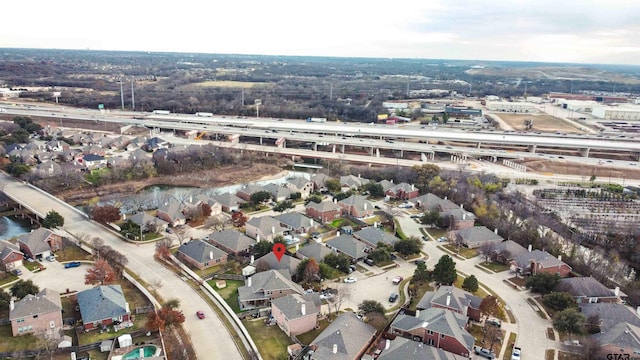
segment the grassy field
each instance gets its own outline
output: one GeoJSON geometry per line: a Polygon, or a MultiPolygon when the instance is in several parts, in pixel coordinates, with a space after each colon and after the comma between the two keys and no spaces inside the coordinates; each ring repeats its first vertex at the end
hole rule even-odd
{"type": "Polygon", "coordinates": [[[287,358],[287,346],[293,343],[278,326],[267,326],[263,320],[254,320],[252,321],[242,321],[254,341],[261,354],[263,359],[268,360],[278,360],[287,358]]]}
{"type": "Polygon", "coordinates": [[[549,132],[554,132],[558,131],[561,132],[582,133],[584,132],[562,119],[546,114],[518,114],[500,113],[495,115],[499,117],[508,124],[513,127],[514,130],[519,131],[524,131],[523,124],[524,120],[529,119],[533,119],[534,123],[532,131],[549,132]]]}
{"type": "Polygon", "coordinates": [[[218,293],[233,310],[236,314],[241,312],[239,307],[238,300],[238,287],[244,286],[244,282],[239,280],[226,280],[226,288],[218,289],[215,284],[215,279],[207,282],[212,288],[218,292],[218,293]]]}
{"type": "Polygon", "coordinates": [[[478,255],[478,253],[477,249],[471,249],[463,247],[462,246],[458,247],[457,245],[451,244],[446,244],[448,245],[443,245],[443,247],[451,252],[467,259],[473,258],[474,257],[478,255]]]}
{"type": "Polygon", "coordinates": [[[83,260],[91,260],[91,255],[77,246],[66,245],[59,251],[55,253],[56,259],[59,262],[64,262],[76,260],[80,261],[83,260]]]}
{"type": "Polygon", "coordinates": [[[206,81],[192,84],[189,86],[206,87],[211,87],[234,88],[243,88],[264,87],[270,87],[275,84],[264,82],[254,82],[232,81],[206,81]]]}
{"type": "Polygon", "coordinates": [[[33,335],[25,335],[14,338],[12,332],[10,324],[0,326],[0,352],[7,352],[20,351],[34,349],[38,348],[38,339],[33,335]]]}
{"type": "Polygon", "coordinates": [[[486,261],[480,264],[480,265],[485,268],[491,270],[496,273],[508,270],[510,267],[509,265],[503,264],[496,262],[486,262],[486,261]]]}

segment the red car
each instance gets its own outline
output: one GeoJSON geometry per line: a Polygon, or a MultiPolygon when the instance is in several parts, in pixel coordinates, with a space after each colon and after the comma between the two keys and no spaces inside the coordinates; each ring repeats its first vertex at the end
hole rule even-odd
{"type": "Polygon", "coordinates": [[[205,317],[205,315],[203,311],[197,311],[196,314],[199,319],[204,319],[205,317]]]}
{"type": "Polygon", "coordinates": [[[392,282],[394,285],[398,285],[399,283],[403,281],[403,277],[401,276],[397,276],[393,278],[392,282]]]}

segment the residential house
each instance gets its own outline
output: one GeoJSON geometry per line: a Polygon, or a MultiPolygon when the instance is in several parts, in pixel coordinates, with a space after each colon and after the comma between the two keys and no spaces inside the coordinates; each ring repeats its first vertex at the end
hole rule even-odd
{"type": "Polygon", "coordinates": [[[455,242],[469,248],[485,248],[494,246],[504,240],[501,236],[497,234],[497,229],[492,231],[483,226],[477,226],[454,231],[455,242]]]}
{"type": "Polygon", "coordinates": [[[107,167],[114,169],[128,169],[132,167],[133,166],[133,162],[128,158],[120,157],[109,157],[111,158],[107,158],[107,167]]]}
{"type": "Polygon", "coordinates": [[[49,339],[58,339],[62,337],[62,329],[63,325],[62,316],[62,306],[59,292],[45,288],[35,295],[29,294],[19,301],[10,300],[9,315],[13,337],[28,334],[34,334],[37,336],[44,336],[49,339]]]}
{"type": "Polygon", "coordinates": [[[521,275],[535,275],[543,272],[553,274],[557,274],[565,278],[571,271],[571,267],[562,261],[561,258],[557,258],[545,251],[537,250],[532,251],[528,251],[514,258],[511,262],[511,268],[521,275]]]}
{"type": "Polygon", "coordinates": [[[308,232],[315,227],[314,221],[302,214],[297,212],[289,212],[278,215],[273,218],[280,222],[281,227],[286,228],[289,233],[303,234],[308,232]]]}
{"type": "Polygon", "coordinates": [[[320,310],[322,303],[317,293],[301,295],[297,294],[292,294],[271,300],[271,313],[281,330],[288,336],[301,334],[313,330],[318,324],[318,318],[320,314],[320,310]]]}
{"type": "Polygon", "coordinates": [[[144,212],[139,212],[126,218],[131,221],[137,225],[141,227],[143,232],[161,232],[166,230],[168,223],[160,218],[154,217],[144,212]]]}
{"type": "Polygon", "coordinates": [[[166,222],[172,227],[186,224],[186,218],[182,211],[184,207],[183,205],[176,201],[173,201],[158,208],[156,212],[156,216],[166,222]]]}
{"type": "Polygon", "coordinates": [[[321,262],[324,258],[326,256],[334,252],[322,243],[312,242],[302,247],[296,252],[296,256],[301,260],[314,258],[317,262],[321,262]]]}
{"type": "Polygon", "coordinates": [[[12,243],[6,240],[0,240],[0,270],[6,271],[10,271],[21,266],[22,266],[23,254],[20,250],[19,246],[12,243]]]}
{"type": "Polygon", "coordinates": [[[351,258],[353,262],[363,259],[367,256],[366,250],[370,249],[370,247],[364,243],[355,239],[352,235],[340,235],[326,242],[326,246],[336,252],[345,254],[351,258]]]}
{"type": "Polygon", "coordinates": [[[244,255],[248,254],[253,246],[256,242],[255,240],[236,230],[222,230],[224,231],[213,232],[208,235],[208,241],[229,254],[238,256],[239,255],[244,255]]]}
{"type": "Polygon", "coordinates": [[[314,182],[310,180],[303,177],[295,177],[288,180],[285,186],[290,189],[292,193],[300,193],[302,199],[307,198],[314,190],[314,182]]]}
{"type": "Polygon", "coordinates": [[[83,324],[83,330],[88,331],[98,329],[108,326],[115,322],[129,322],[131,317],[129,306],[125,298],[124,293],[120,285],[103,285],[82,291],[77,294],[77,300],[83,324]]]}
{"type": "Polygon", "coordinates": [[[246,202],[233,194],[227,193],[222,194],[210,197],[217,202],[221,204],[222,211],[227,212],[231,212],[238,211],[240,204],[246,202]]]}
{"type": "Polygon", "coordinates": [[[217,216],[222,214],[223,208],[222,210],[222,205],[213,198],[209,196],[204,194],[200,194],[194,199],[196,207],[197,206],[201,206],[202,204],[206,204],[210,207],[211,211],[210,215],[208,216],[217,216]]]}
{"type": "Polygon", "coordinates": [[[149,166],[153,165],[153,160],[151,156],[146,152],[140,148],[130,151],[128,159],[134,167],[142,167],[149,166]]]}
{"type": "Polygon", "coordinates": [[[148,152],[152,152],[158,149],[163,148],[168,148],[170,144],[169,143],[169,142],[165,140],[158,137],[153,137],[145,142],[141,147],[141,149],[148,152]]]}
{"type": "Polygon", "coordinates": [[[50,152],[46,152],[42,151],[44,152],[39,152],[35,154],[35,157],[39,163],[47,162],[52,160],[56,158],[57,157],[57,153],[50,152]]]}
{"type": "Polygon", "coordinates": [[[268,270],[270,271],[260,272],[255,274],[245,280],[245,285],[238,288],[238,299],[240,310],[246,310],[271,306],[271,300],[279,298],[291,294],[303,294],[304,290],[301,286],[292,281],[288,275],[276,270],[268,270]]]}
{"type": "Polygon", "coordinates": [[[272,242],[276,236],[284,236],[284,232],[287,229],[280,225],[280,222],[272,217],[268,216],[264,216],[260,217],[255,217],[246,222],[245,227],[245,231],[246,235],[255,239],[258,241],[268,241],[272,242]]]}
{"type": "Polygon", "coordinates": [[[83,148],[82,149],[82,154],[86,156],[87,155],[96,155],[102,157],[106,156],[106,150],[101,147],[97,145],[91,145],[83,148]]]}
{"type": "Polygon", "coordinates": [[[527,250],[519,244],[512,240],[507,240],[502,242],[495,244],[491,250],[490,248],[489,255],[492,261],[498,262],[504,264],[509,264],[513,259],[515,257],[527,252],[527,250]]]}
{"type": "Polygon", "coordinates": [[[300,262],[300,260],[294,257],[287,254],[283,255],[279,261],[274,252],[270,252],[265,255],[255,260],[253,266],[256,268],[257,272],[261,272],[271,270],[278,270],[282,273],[289,275],[289,278],[293,278],[296,273],[296,269],[300,262]]]}
{"type": "Polygon", "coordinates": [[[459,230],[473,227],[475,223],[476,218],[474,214],[463,209],[462,204],[459,208],[447,209],[439,213],[442,220],[442,224],[447,227],[451,230],[459,230]]]}
{"type": "Polygon", "coordinates": [[[390,329],[393,334],[399,335],[464,357],[469,357],[474,348],[475,339],[465,328],[468,320],[467,317],[458,313],[439,308],[434,307],[424,310],[417,310],[415,316],[407,315],[398,315],[391,325],[390,329]]]}
{"type": "Polygon", "coordinates": [[[385,346],[381,349],[381,353],[377,358],[377,360],[395,360],[400,359],[423,360],[468,360],[468,357],[463,357],[432,346],[426,346],[421,342],[414,341],[401,337],[397,337],[392,340],[389,339],[385,340],[385,346]]]}
{"type": "Polygon", "coordinates": [[[63,174],[63,170],[61,166],[54,161],[48,160],[37,165],[34,169],[34,173],[37,177],[42,178],[47,178],[63,174]]]}
{"type": "Polygon", "coordinates": [[[436,291],[426,292],[416,306],[417,309],[422,310],[430,308],[440,308],[455,312],[465,316],[475,321],[480,321],[481,317],[480,305],[482,301],[482,299],[464,290],[451,286],[440,286],[436,291]]]}
{"type": "Polygon", "coordinates": [[[40,151],[32,149],[27,149],[26,147],[21,149],[15,149],[7,153],[11,159],[15,159],[27,165],[35,165],[37,162],[35,155],[40,151]]]}
{"type": "Polygon", "coordinates": [[[185,263],[201,270],[214,266],[227,263],[227,253],[219,249],[213,245],[203,240],[198,239],[184,243],[178,249],[176,257],[185,263]]]}
{"type": "Polygon", "coordinates": [[[341,217],[342,213],[342,208],[334,202],[329,201],[325,201],[318,203],[311,201],[306,205],[306,215],[319,221],[322,223],[330,222],[341,217]]]}
{"type": "Polygon", "coordinates": [[[314,191],[326,191],[326,181],[331,178],[327,175],[322,173],[317,173],[313,175],[312,175],[310,179],[314,186],[314,191]]]}
{"type": "Polygon", "coordinates": [[[47,151],[52,152],[60,152],[65,151],[70,149],[70,145],[64,141],[60,140],[51,140],[47,142],[46,141],[45,146],[47,151]]]}
{"type": "Polygon", "coordinates": [[[405,200],[409,200],[418,197],[419,193],[419,189],[417,189],[413,184],[403,183],[405,182],[394,185],[385,191],[385,196],[390,199],[405,200]]]}
{"type": "Polygon", "coordinates": [[[359,177],[361,176],[348,175],[346,176],[341,176],[339,179],[340,184],[343,191],[362,188],[362,186],[370,182],[370,180],[359,177]]]}
{"type": "Polygon", "coordinates": [[[457,208],[459,207],[456,204],[447,199],[443,199],[432,193],[429,193],[418,197],[414,199],[417,207],[422,209],[425,211],[432,211],[434,210],[440,212],[457,208]]]}
{"type": "Polygon", "coordinates": [[[354,194],[347,198],[342,200],[338,201],[338,205],[342,208],[342,213],[350,215],[359,218],[363,218],[367,216],[373,215],[375,209],[373,204],[368,201],[365,196],[357,195],[354,194]]]}
{"type": "Polygon", "coordinates": [[[88,155],[84,155],[81,162],[82,162],[87,170],[91,170],[101,168],[103,168],[107,166],[107,160],[104,156],[91,154],[86,154],[88,155]]]}
{"type": "Polygon", "coordinates": [[[617,303],[624,302],[627,296],[621,292],[619,287],[612,289],[610,289],[592,277],[573,277],[571,278],[565,278],[561,279],[556,286],[555,291],[566,292],[575,297],[577,304],[586,303],[617,303]]]}
{"type": "Polygon", "coordinates": [[[108,145],[109,148],[113,150],[124,150],[131,140],[129,137],[124,136],[121,136],[114,138],[108,145]]]}
{"type": "Polygon", "coordinates": [[[332,322],[312,341],[310,345],[314,352],[311,356],[311,360],[324,360],[328,359],[337,360],[358,360],[363,356],[376,334],[376,329],[357,318],[355,314],[351,312],[346,312],[341,314],[332,322]]]}
{"type": "Polygon", "coordinates": [[[393,246],[399,239],[395,236],[387,232],[383,231],[376,227],[367,227],[353,233],[353,237],[367,244],[373,248],[377,247],[378,243],[382,242],[383,244],[393,246]]]}
{"type": "Polygon", "coordinates": [[[45,258],[61,248],[62,242],[61,236],[46,228],[39,228],[31,231],[30,233],[24,234],[18,237],[18,242],[20,250],[28,257],[34,259],[41,259],[45,258]]]}
{"type": "Polygon", "coordinates": [[[243,200],[247,202],[251,202],[251,196],[255,193],[259,192],[260,191],[267,191],[263,186],[255,185],[251,185],[244,187],[236,192],[236,196],[243,200]]]}
{"type": "Polygon", "coordinates": [[[616,325],[622,323],[627,323],[640,328],[640,315],[627,306],[619,303],[579,303],[580,312],[588,319],[593,316],[599,320],[600,332],[606,333],[616,325]]]}
{"type": "Polygon", "coordinates": [[[286,200],[290,198],[292,191],[290,188],[274,183],[270,183],[262,187],[262,191],[267,191],[272,194],[272,200],[276,202],[281,202],[286,200]]]}
{"type": "Polygon", "coordinates": [[[394,180],[390,180],[384,179],[378,182],[378,183],[382,188],[384,193],[386,193],[386,191],[390,189],[395,185],[393,181],[394,180]]]}

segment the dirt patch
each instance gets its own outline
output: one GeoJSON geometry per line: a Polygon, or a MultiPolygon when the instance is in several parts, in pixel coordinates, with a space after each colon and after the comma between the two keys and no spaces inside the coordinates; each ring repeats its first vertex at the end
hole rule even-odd
{"type": "Polygon", "coordinates": [[[602,165],[592,166],[564,161],[532,160],[519,161],[527,167],[527,168],[539,173],[577,175],[581,175],[589,178],[593,175],[602,178],[608,177],[615,178],[640,179],[640,170],[634,170],[603,166],[602,165]]]}
{"type": "Polygon", "coordinates": [[[158,177],[141,180],[109,184],[93,188],[74,189],[57,195],[58,197],[71,204],[76,205],[92,198],[110,195],[120,195],[125,196],[132,195],[146,187],[154,185],[186,186],[191,187],[212,188],[254,181],[265,180],[282,176],[287,171],[283,171],[281,167],[275,165],[259,163],[255,163],[250,166],[241,167],[239,166],[232,166],[215,169],[206,170],[194,173],[158,177]]]}
{"type": "Polygon", "coordinates": [[[509,125],[516,131],[525,131],[524,126],[524,121],[530,119],[534,121],[532,129],[527,131],[575,133],[582,133],[584,132],[562,119],[546,114],[521,114],[499,113],[497,114],[491,114],[500,118],[509,125]]]}

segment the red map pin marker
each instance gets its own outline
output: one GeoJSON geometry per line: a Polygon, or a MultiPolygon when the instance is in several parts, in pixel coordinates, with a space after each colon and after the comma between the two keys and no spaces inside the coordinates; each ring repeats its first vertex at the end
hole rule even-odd
{"type": "Polygon", "coordinates": [[[272,248],[272,251],[275,255],[278,261],[280,262],[286,250],[284,244],[280,243],[275,243],[272,248]]]}

